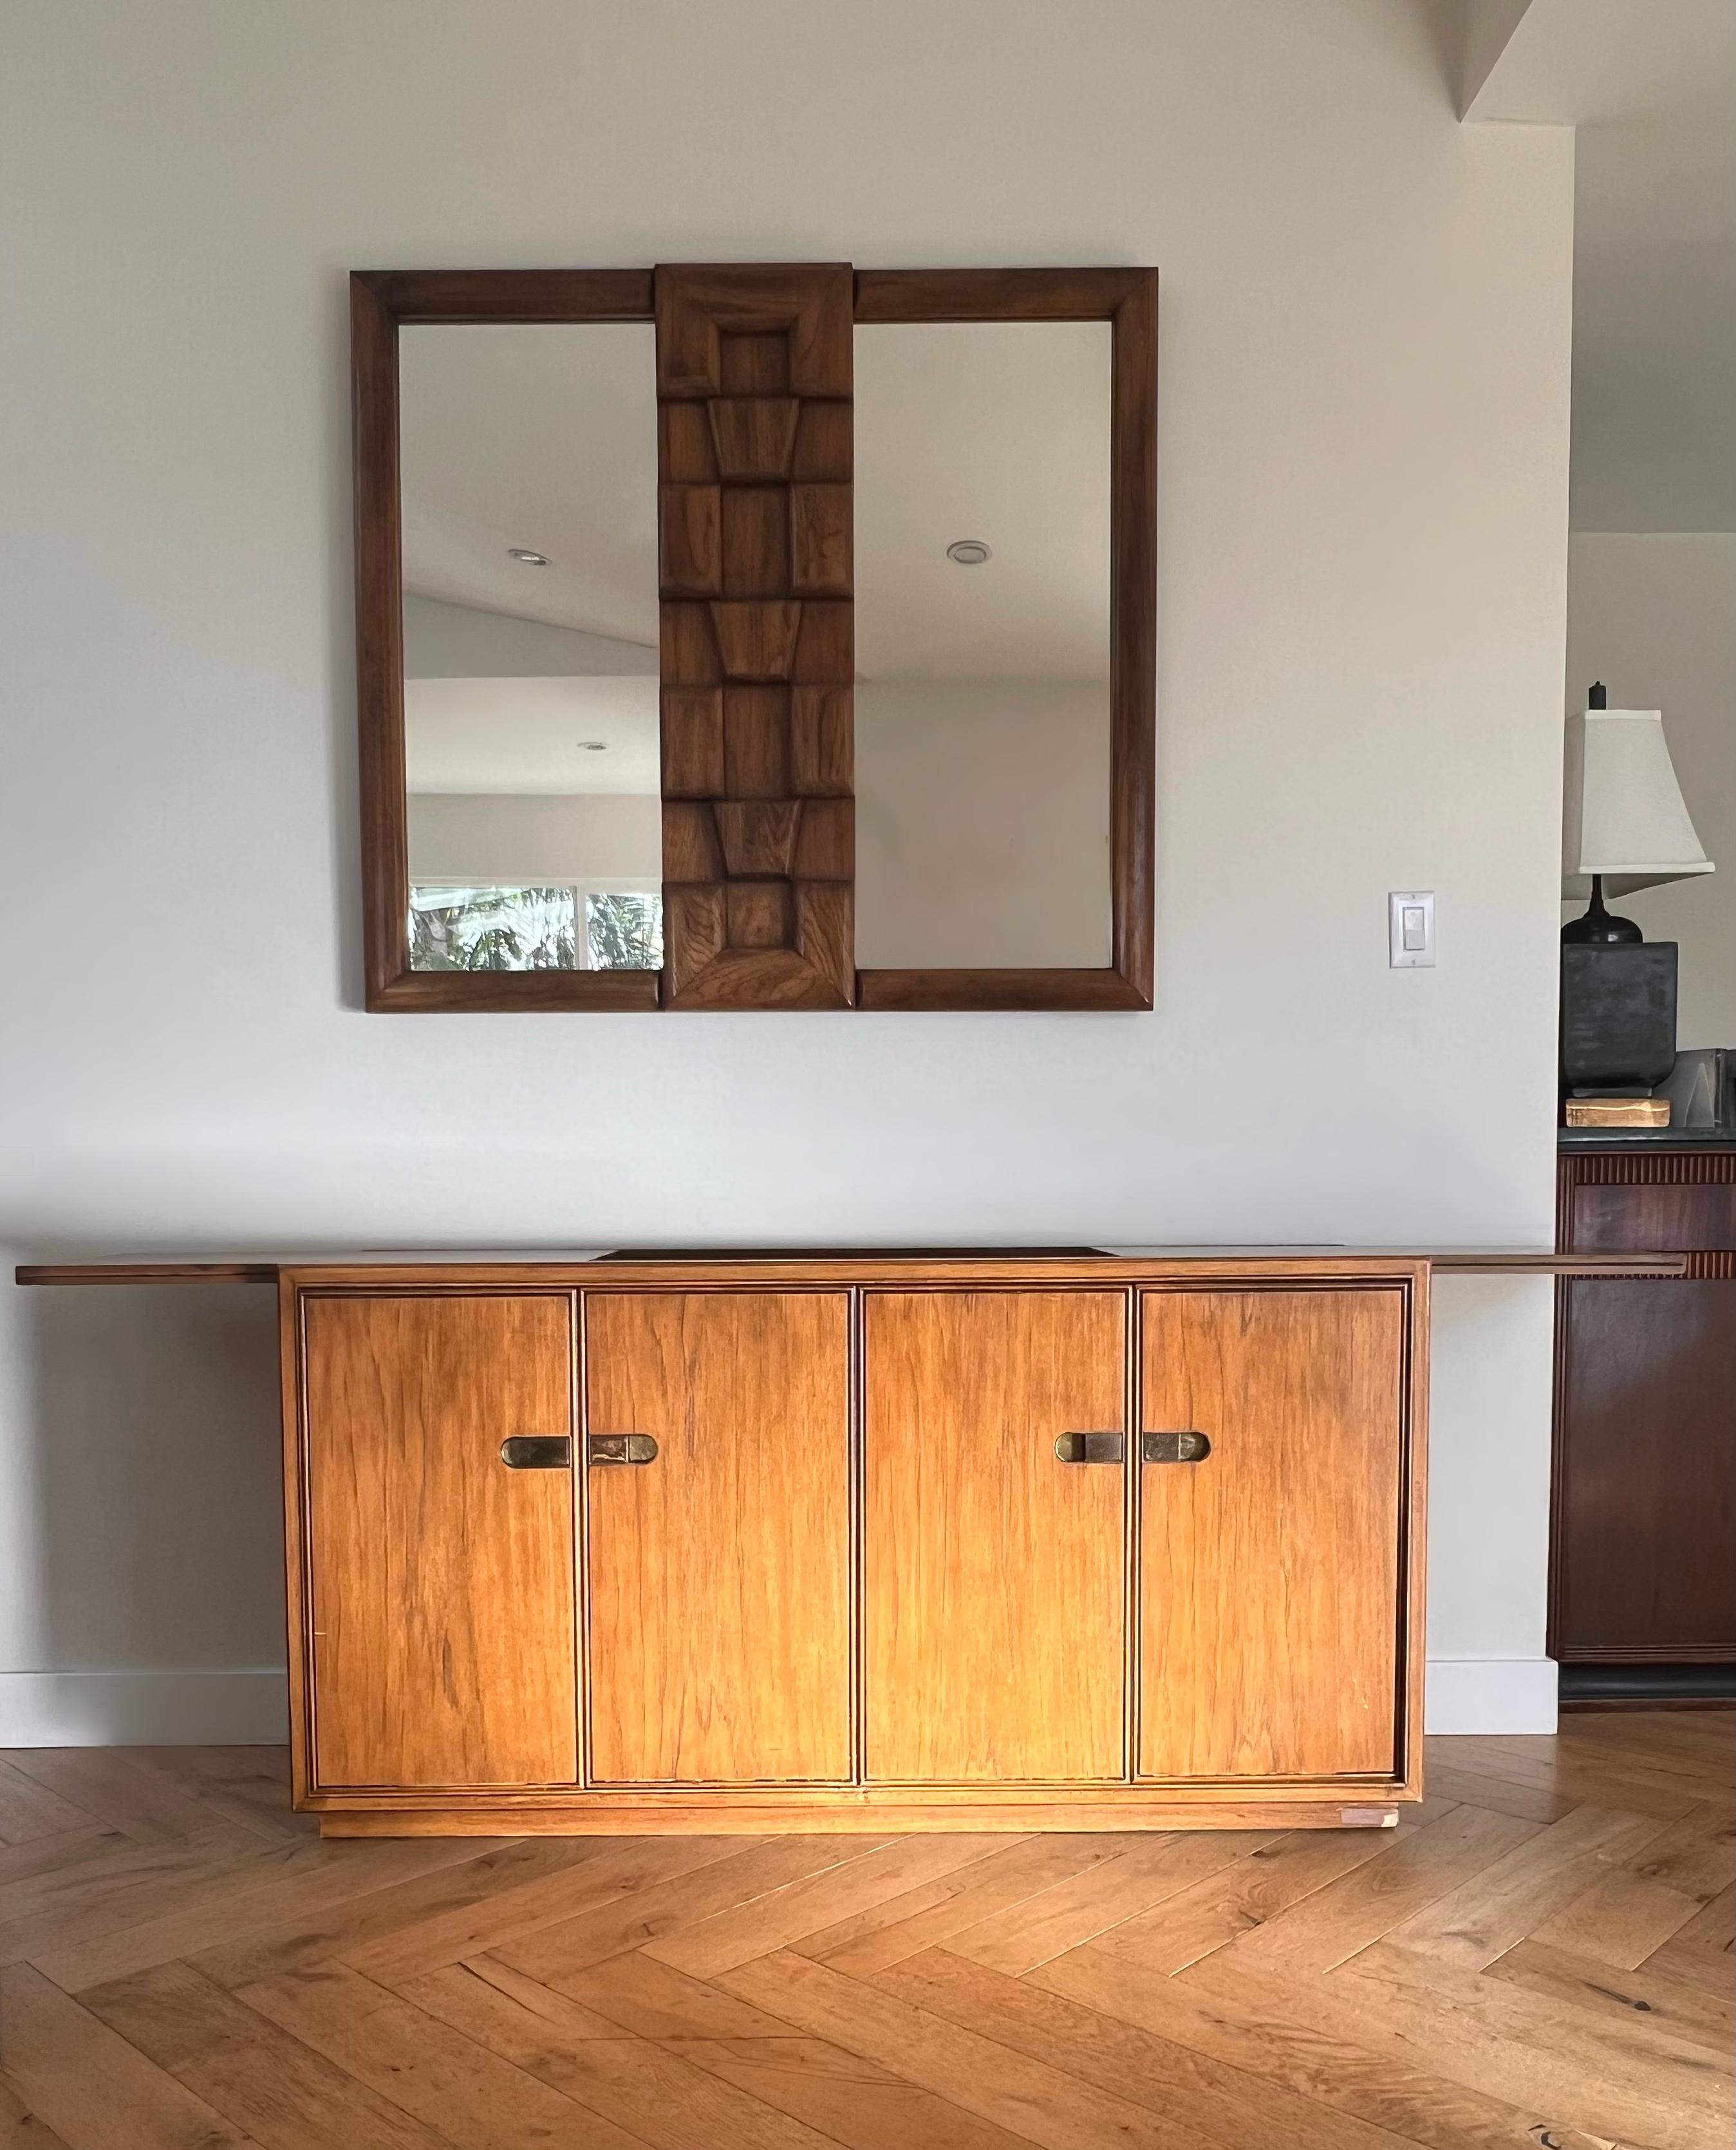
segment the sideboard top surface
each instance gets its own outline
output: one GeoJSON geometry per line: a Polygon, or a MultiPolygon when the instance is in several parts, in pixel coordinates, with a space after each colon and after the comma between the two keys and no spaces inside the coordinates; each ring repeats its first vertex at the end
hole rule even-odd
{"type": "Polygon", "coordinates": [[[235,1258],[159,1256],[21,1264],[14,1274],[20,1285],[207,1283],[275,1284],[286,1274],[302,1285],[515,1284],[563,1286],[606,1277],[610,1284],[642,1284],[992,1280],[999,1270],[1016,1270],[1022,1281],[1124,1283],[1145,1279],[1365,1279],[1422,1274],[1680,1276],[1685,1259],[1679,1253],[1563,1254],[1544,1249],[1374,1248],[1287,1245],[1264,1247],[980,1248],[468,1250],[375,1249],[235,1258]]]}

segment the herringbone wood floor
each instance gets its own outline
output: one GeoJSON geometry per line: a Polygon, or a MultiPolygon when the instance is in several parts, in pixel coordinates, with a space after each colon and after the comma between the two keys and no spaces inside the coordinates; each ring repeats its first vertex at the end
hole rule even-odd
{"type": "Polygon", "coordinates": [[[1092,1836],[331,1841],[286,1811],[284,1758],[270,1749],[18,1751],[0,1769],[0,2150],[825,2150],[1239,2149],[1273,2144],[1328,2150],[1727,2148],[1731,2141],[1732,1725],[1724,1713],[1576,1717],[1557,1738],[1431,1741],[1430,1800],[1395,1833],[1092,1836]]]}

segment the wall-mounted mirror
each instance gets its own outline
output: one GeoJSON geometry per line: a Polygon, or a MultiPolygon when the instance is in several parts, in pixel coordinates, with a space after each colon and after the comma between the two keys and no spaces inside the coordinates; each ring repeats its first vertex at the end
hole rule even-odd
{"type": "Polygon", "coordinates": [[[409,966],[415,971],[660,970],[662,954],[654,339],[650,323],[408,324],[399,341],[405,773],[407,798],[409,966]]]}
{"type": "Polygon", "coordinates": [[[1155,505],[1155,275],[1143,270],[856,271],[835,265],[594,271],[376,272],[352,277],[366,975],[370,1008],[1143,1007],[1151,1005],[1155,505]]]}
{"type": "Polygon", "coordinates": [[[869,324],[855,331],[856,954],[863,968],[1101,968],[1111,962],[1111,331],[1108,321],[984,321],[869,324]]]}

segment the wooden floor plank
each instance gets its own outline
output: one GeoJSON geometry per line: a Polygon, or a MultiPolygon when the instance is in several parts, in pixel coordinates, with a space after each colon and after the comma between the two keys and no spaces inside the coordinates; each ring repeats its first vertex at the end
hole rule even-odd
{"type": "MultiPolygon", "coordinates": [[[[1226,2150],[1185,2123],[1159,2120],[1132,2102],[914,2006],[898,1996],[789,1952],[766,1955],[721,1972],[719,1983],[816,2036],[856,2054],[992,2123],[1052,2150],[1127,2150],[1130,2144],[1148,2144],[1159,2150],[1226,2150]]],[[[896,1978],[904,1967],[896,1966],[881,1976],[896,1978]]]]}
{"type": "Polygon", "coordinates": [[[1643,1752],[1655,1752],[1676,1748],[1698,1755],[1715,1757],[1728,1784],[1736,1769],[1736,1727],[1729,1708],[1708,1711],[1658,1710],[1571,1713],[1562,1723],[1580,1737],[1637,1747],[1643,1752]]]}
{"type": "Polygon", "coordinates": [[[1547,1826],[1572,1812],[1579,1802],[1562,1793],[1458,1769],[1450,1760],[1437,1759],[1426,1764],[1426,1781],[1434,1793],[1481,1808],[1547,1826]]]}
{"type": "Polygon", "coordinates": [[[1736,1948],[1736,1888],[1723,1891],[1645,1960],[1644,1967],[1698,1981],[1717,1993],[1729,1993],[1732,1985],[1733,1948],[1736,1948]]]}
{"type": "MultiPolygon", "coordinates": [[[[224,1901],[269,1884],[284,1872],[292,1847],[269,1847],[250,1836],[241,1851],[225,1847],[215,1850],[125,1839],[125,1850],[69,1866],[59,1865],[0,1888],[0,1961],[32,1960],[45,1951],[70,1947],[159,1916],[172,1916],[209,1901],[224,1901]]],[[[290,1870],[306,1870],[305,1858],[290,1870]]]]}
{"type": "Polygon", "coordinates": [[[68,1801],[13,1765],[10,1760],[0,1759],[0,1845],[20,1845],[35,1839],[92,1827],[98,1818],[68,1801]]]}
{"type": "Polygon", "coordinates": [[[281,1750],[270,1747],[131,1748],[121,1751],[132,1767],[154,1774],[184,1796],[195,1799],[219,1815],[270,1840],[318,1836],[318,1816],[294,1812],[289,1804],[287,1774],[281,1750]]]}
{"type": "Polygon", "coordinates": [[[1410,1836],[1397,1836],[1375,1857],[1264,1921],[1217,1953],[1226,1961],[1325,1973],[1535,1838],[1539,1832],[1534,1824],[1466,1805],[1410,1836]]]}
{"type": "Polygon", "coordinates": [[[586,1910],[728,1858],[736,1840],[728,1837],[669,1836],[549,1842],[545,1848],[568,1852],[568,1863],[562,1870],[505,1889],[498,1889],[393,1934],[346,1949],[345,1958],[353,1967],[386,1985],[480,1954],[586,1910]]]}
{"type": "Polygon", "coordinates": [[[1681,1780],[1693,1795],[1707,1799],[1729,1798],[1730,1773],[1726,1757],[1716,1752],[1697,1752],[1672,1743],[1636,1734],[1626,1738],[1581,1729],[1611,1723],[1612,1719],[1580,1718],[1565,1718],[1554,1744],[1557,1763],[1589,1766],[1648,1783],[1681,1780]]]}
{"type": "Polygon", "coordinates": [[[1122,2020],[944,1949],[936,1949],[880,1972],[874,1983],[917,2006],[1192,2127],[1227,2145],[1285,2141],[1308,2145],[1310,2150],[1395,2150],[1390,2130],[1302,2096],[1289,2087],[1241,2071],[1122,2020]]]}
{"type": "Polygon", "coordinates": [[[479,1983],[507,1997],[548,2026],[547,2035],[564,2047],[577,2041],[620,2038],[623,2026],[485,1954],[463,1964],[421,1975],[398,1988],[405,1998],[440,2020],[462,2027],[469,2014],[479,2011],[482,2021],[499,2013],[487,1995],[475,1992],[479,1983]]]}
{"type": "Polygon", "coordinates": [[[157,1966],[90,1991],[84,2002],[129,2041],[236,2125],[250,2130],[265,2150],[331,2150],[361,2141],[371,2150],[452,2150],[449,2140],[311,2050],[183,1963],[157,1966]]]}
{"type": "Polygon", "coordinates": [[[1606,2016],[1618,2024],[1628,2014],[1643,2014],[1649,2020],[1726,2055],[1736,2042],[1736,1998],[1648,1966],[1625,1972],[1594,1959],[1573,1955],[1536,1939],[1527,1939],[1487,1967],[1486,1975],[1606,2016]]]}
{"type": "Polygon", "coordinates": [[[1633,1970],[1698,1913],[1705,1900],[1684,1894],[1623,1865],[1542,1920],[1528,1921],[1523,1935],[1619,1969],[1633,1970]]]}
{"type": "Polygon", "coordinates": [[[1385,2129],[1400,2140],[1430,2150],[1535,2150],[1545,2142],[1554,2150],[1611,2150],[1610,2138],[1571,2127],[1547,2102],[1529,2096],[1512,2103],[1429,2071],[1426,2050],[1407,2056],[1370,2049],[1285,2010],[1274,1997],[1278,1981],[1264,1978],[1258,1997],[1242,2005],[1238,1981],[1230,1997],[1202,1992],[1187,1981],[1148,1970],[1132,1957],[1092,1945],[1032,1972],[1029,1982],[1130,2022],[1209,2058],[1385,2129]]]}
{"type": "Polygon", "coordinates": [[[70,2150],[64,2139],[30,2109],[18,2092],[8,2085],[3,2070],[0,2070],[0,2150],[70,2150]]]}
{"type": "Polygon", "coordinates": [[[737,1997],[639,1951],[605,1961],[564,1978],[559,1991],[622,2030],[668,2042],[690,2039],[734,2040],[788,2034],[788,2026],[737,1997]]]}
{"type": "Polygon", "coordinates": [[[304,1916],[378,1891],[396,1881],[466,1868],[465,1850],[487,1840],[383,1840],[357,1846],[315,1842],[265,1845],[255,1839],[253,1855],[189,1883],[177,1908],[155,1909],[174,1897],[161,1875],[150,1894],[154,1915],[138,1917],[142,1898],[105,1906],[99,1918],[63,1918],[50,1941],[28,1943],[31,1960],[71,1992],[269,1929],[285,1918],[304,1916]],[[358,1859],[349,1855],[359,1849],[371,1855],[358,1859]]]}
{"type": "Polygon", "coordinates": [[[4,2078],[30,2110],[73,2150],[260,2150],[252,2137],[125,2037],[28,1966],[0,1970],[0,2019],[4,2024],[4,2078]]]}
{"type": "Polygon", "coordinates": [[[1486,1776],[1497,1782],[1517,1784],[1570,1799],[1574,1803],[1670,1819],[1680,1816],[1706,1796],[1704,1789],[1672,1772],[1587,1761],[1560,1749],[1555,1738],[1527,1736],[1510,1739],[1466,1737],[1454,1740],[1450,1766],[1462,1775],[1486,1776]]]}
{"type": "Polygon", "coordinates": [[[142,1843],[253,1841],[253,1833],[226,1819],[203,1801],[186,1795],[158,1774],[133,1767],[124,1749],[85,1748],[11,1750],[0,1759],[63,1799],[85,1817],[108,1823],[142,1843]]]}
{"type": "Polygon", "coordinates": [[[346,1967],[336,1964],[316,1966],[243,1989],[235,1996],[345,2072],[407,2111],[462,2150],[564,2150],[581,2141],[623,2150],[632,2139],[555,2087],[346,1967]]]}
{"type": "MultiPolygon", "coordinates": [[[[375,1885],[332,1902],[310,1905],[270,1902],[262,1920],[241,1925],[187,1953],[196,1967],[228,1990],[338,1957],[346,1951],[414,1929],[423,1921],[485,1900],[496,1890],[507,1890],[532,1877],[564,1870],[559,1840],[417,1839],[421,1842],[445,1844],[447,1855],[409,1869],[405,1879],[387,1874],[375,1885]]],[[[359,1846],[345,1843],[340,1847],[346,1855],[359,1846]]]]}
{"type": "Polygon", "coordinates": [[[946,1872],[962,1868],[993,1852],[1000,1840],[992,1835],[961,1835],[900,1837],[844,1864],[648,1944],[648,1953],[703,1978],[770,1952],[864,1907],[886,1900],[946,1872]]]}
{"type": "Polygon", "coordinates": [[[543,1981],[558,1985],[564,1976],[764,1896],[798,1880],[844,1864],[875,1848],[874,1840],[815,1835],[750,1841],[722,1860],[632,1892],[492,1951],[502,1961],[543,1981]]]}
{"type": "Polygon", "coordinates": [[[689,2061],[804,2122],[849,2150],[1030,2150],[1030,2138],[1001,2128],[921,2086],[907,2082],[867,2059],[817,2038],[789,2036],[686,2043],[681,2051],[689,2061]]]}
{"type": "Polygon", "coordinates": [[[1115,1926],[1104,1937],[1105,1946],[1135,1955],[1141,1962],[1168,1975],[1227,1945],[1394,1846],[1397,1838],[1373,1831],[1293,1831],[1219,1872],[1212,1873],[1155,1905],[1115,1926]]]}
{"type": "Polygon", "coordinates": [[[73,1830],[28,1839],[0,1849],[0,1900],[10,1885],[63,1870],[88,1860],[103,1859],[118,1852],[137,1850],[133,1840],[104,1824],[94,1824],[73,1830]]]}
{"type": "Polygon", "coordinates": [[[1584,1807],[1543,1831],[1389,1930],[1385,1937],[1399,1946],[1479,1971],[1607,1877],[1611,1868],[1659,1836],[1658,1819],[1584,1807]]]}
{"type": "Polygon", "coordinates": [[[1704,1904],[1736,1882],[1736,1809],[1721,1803],[1698,1806],[1649,1843],[1632,1863],[1641,1877],[1668,1886],[1704,1904]]]}
{"type": "Polygon", "coordinates": [[[1133,1840],[1120,1833],[1014,1838],[982,1859],[921,1886],[871,1906],[789,1944],[794,1953],[820,1959],[850,1976],[868,1976],[876,1969],[915,1954],[1018,1903],[1032,1900],[1054,1884],[1120,1855],[1133,1840]]]}
{"type": "Polygon", "coordinates": [[[1279,1840],[1276,1832],[1216,1832],[1151,1837],[1119,1855],[955,1933],[946,1946],[988,1967],[1016,1976],[1118,1926],[1202,1879],[1233,1869],[1279,1840]]]}
{"type": "Polygon", "coordinates": [[[467,1971],[450,1970],[417,1979],[408,1991],[442,2021],[659,2150],[834,2150],[821,2135],[718,2076],[696,2067],[672,2048],[640,2038],[566,2036],[556,2018],[467,1971]]]}
{"type": "Polygon", "coordinates": [[[1395,1967],[1383,1948],[1328,1977],[1313,1980],[1230,1966],[1234,1951],[1211,1956],[1179,1976],[1202,1997],[1240,2011],[1269,2011],[1411,2066],[1426,2053],[1430,2071],[1514,2105],[1537,2104],[1593,2137],[1658,2150],[1728,2150],[1727,2089],[1703,2049],[1677,2041],[1685,2057],[1634,2052],[1587,2027],[1577,2036],[1562,2036],[1565,2010],[1540,2016],[1547,2003],[1436,1959],[1412,1956],[1395,1967]]]}
{"type": "Polygon", "coordinates": [[[1736,1757],[1730,1714],[1575,1716],[1559,1738],[1431,1739],[1428,1799],[1383,1832],[321,1840],[290,1809],[283,1749],[25,1750],[1,1766],[0,1962],[0,2150],[1729,2150],[1736,2005],[1736,1757]]]}

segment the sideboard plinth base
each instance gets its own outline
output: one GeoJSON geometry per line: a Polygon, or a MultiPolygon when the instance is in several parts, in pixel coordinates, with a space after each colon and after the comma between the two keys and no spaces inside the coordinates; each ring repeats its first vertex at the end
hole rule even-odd
{"type": "Polygon", "coordinates": [[[1244,1830],[1395,1827],[1401,1811],[1397,1805],[1265,1801],[1196,1803],[1064,1799],[1048,1804],[962,1803],[888,1806],[786,1804],[742,1806],[626,1804],[351,1811],[321,1811],[318,1816],[322,1839],[457,1836],[864,1834],[882,1838],[907,1833],[1082,1833],[1222,1829],[1244,1830]]]}

